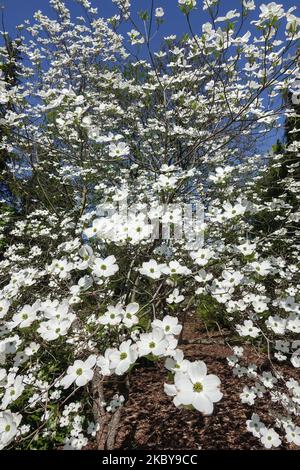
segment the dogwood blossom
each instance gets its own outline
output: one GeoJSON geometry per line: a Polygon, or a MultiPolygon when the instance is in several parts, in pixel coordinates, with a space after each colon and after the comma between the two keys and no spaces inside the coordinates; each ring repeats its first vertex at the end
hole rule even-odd
{"type": "Polygon", "coordinates": [[[121,344],[118,350],[112,350],[109,355],[110,366],[114,371],[117,375],[123,375],[136,360],[137,358],[137,354],[136,347],[131,345],[131,339],[122,343],[121,344]]]}
{"type": "Polygon", "coordinates": [[[105,325],[109,324],[110,325],[116,325],[120,324],[125,314],[125,312],[120,303],[115,306],[111,306],[111,305],[107,306],[107,310],[103,315],[99,317],[99,323],[105,325]]]}
{"type": "Polygon", "coordinates": [[[196,409],[205,415],[210,415],[213,411],[213,403],[218,402],[223,396],[219,389],[220,381],[218,377],[214,375],[207,375],[207,369],[205,363],[202,361],[198,361],[189,364],[186,373],[176,372],[174,378],[174,385],[165,384],[165,392],[170,396],[174,396],[173,402],[176,406],[185,405],[191,405],[196,409]]]}
{"type": "Polygon", "coordinates": [[[162,271],[165,267],[165,265],[163,264],[158,264],[155,260],[151,260],[148,262],[144,262],[142,266],[139,270],[140,273],[153,279],[158,279],[161,277],[162,271]]]}
{"type": "Polygon", "coordinates": [[[249,336],[253,338],[255,338],[259,335],[260,331],[259,328],[255,327],[252,320],[245,320],[243,325],[237,325],[237,329],[238,333],[242,336],[249,336]]]}
{"type": "Polygon", "coordinates": [[[0,412],[0,450],[7,446],[14,438],[18,431],[18,427],[21,421],[22,417],[19,413],[13,413],[8,410],[0,412]]]}
{"type": "Polygon", "coordinates": [[[151,324],[153,328],[161,328],[164,332],[165,335],[177,335],[181,332],[182,328],[182,327],[178,322],[178,318],[167,315],[161,320],[156,319],[151,324]]]}
{"type": "Polygon", "coordinates": [[[145,356],[151,354],[154,356],[163,356],[166,352],[168,346],[168,342],[165,336],[164,331],[160,328],[155,328],[149,333],[144,333],[140,335],[140,339],[137,343],[138,350],[139,356],[145,356]]]}
{"type": "Polygon", "coordinates": [[[277,447],[281,445],[281,441],[278,434],[274,429],[270,428],[264,428],[260,431],[261,437],[261,441],[265,448],[269,449],[272,447],[277,447]]]}
{"type": "Polygon", "coordinates": [[[70,387],[74,381],[77,387],[81,387],[87,384],[93,377],[94,371],[93,373],[93,368],[96,363],[97,359],[95,355],[91,355],[84,361],[80,360],[76,360],[73,365],[68,367],[67,372],[64,378],[60,380],[60,385],[64,387],[65,389],[70,387]]]}
{"type": "Polygon", "coordinates": [[[103,277],[105,278],[113,276],[119,269],[118,265],[116,263],[116,259],[114,255],[111,255],[107,257],[103,259],[104,258],[95,258],[93,263],[92,270],[92,271],[95,276],[100,278],[103,277]]]}

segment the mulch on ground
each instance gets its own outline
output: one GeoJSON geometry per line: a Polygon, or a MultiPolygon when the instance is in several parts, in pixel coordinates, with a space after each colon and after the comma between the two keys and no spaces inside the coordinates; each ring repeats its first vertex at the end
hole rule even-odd
{"type": "MultiPolygon", "coordinates": [[[[232,375],[232,371],[225,358],[233,353],[217,331],[215,335],[216,339],[209,339],[206,331],[197,320],[190,319],[187,323],[183,336],[184,344],[180,347],[184,350],[186,358],[193,360],[205,360],[209,372],[220,376],[222,384],[223,399],[215,405],[213,416],[203,417],[199,412],[176,408],[172,402],[172,398],[167,396],[164,392],[163,385],[167,377],[167,372],[162,363],[139,368],[132,372],[130,392],[130,396],[124,407],[115,448],[124,449],[164,450],[229,449],[263,449],[258,440],[246,431],[246,420],[250,418],[253,411],[252,407],[241,403],[239,396],[243,387],[244,381],[232,375]],[[199,341],[203,341],[191,345],[192,340],[199,341]]],[[[258,399],[256,410],[268,423],[268,402],[258,399]]],[[[263,364],[264,357],[257,358],[257,353],[250,350],[246,352],[256,358],[256,362],[263,364]]],[[[292,446],[284,445],[280,448],[292,449],[292,446]]]]}

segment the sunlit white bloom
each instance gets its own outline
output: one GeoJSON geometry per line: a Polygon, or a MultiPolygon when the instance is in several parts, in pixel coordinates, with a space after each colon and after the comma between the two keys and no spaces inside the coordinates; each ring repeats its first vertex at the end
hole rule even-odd
{"type": "Polygon", "coordinates": [[[273,331],[274,333],[279,334],[284,334],[287,324],[287,320],[278,316],[279,315],[274,315],[276,316],[269,316],[265,323],[268,329],[274,330],[273,331]]]}
{"type": "Polygon", "coordinates": [[[263,423],[261,422],[260,418],[257,414],[253,413],[251,417],[251,419],[246,421],[247,430],[252,433],[254,437],[260,438],[261,436],[261,432],[265,427],[263,423]]]}
{"type": "Polygon", "coordinates": [[[300,446],[300,427],[298,426],[288,426],[285,428],[286,436],[285,435],[287,442],[292,443],[298,446],[300,446]]]}
{"type": "Polygon", "coordinates": [[[125,311],[123,318],[123,323],[129,328],[130,328],[134,325],[136,325],[139,321],[138,317],[136,314],[139,310],[139,304],[135,302],[134,302],[127,305],[125,311]]]}
{"type": "Polygon", "coordinates": [[[278,447],[281,445],[281,441],[279,436],[277,432],[272,428],[262,428],[261,431],[261,441],[264,446],[266,449],[270,449],[272,447],[278,447]]]}
{"type": "Polygon", "coordinates": [[[17,413],[13,413],[9,410],[0,412],[0,450],[9,445],[16,435],[18,431],[18,427],[22,419],[21,415],[17,413]]]}
{"type": "Polygon", "coordinates": [[[177,261],[176,260],[174,261],[170,261],[168,265],[162,268],[162,272],[165,274],[170,275],[174,275],[178,274],[182,275],[186,275],[190,273],[190,271],[187,267],[182,265],[177,261]]]}
{"type": "Polygon", "coordinates": [[[271,269],[271,265],[270,262],[266,261],[261,261],[263,262],[254,262],[249,264],[250,267],[259,274],[259,275],[264,276],[268,275],[271,269]]]}
{"type": "Polygon", "coordinates": [[[147,276],[153,279],[158,279],[160,278],[162,274],[162,269],[166,266],[163,264],[159,264],[154,260],[153,259],[148,262],[144,262],[142,265],[142,268],[139,269],[139,272],[143,275],[147,276]]]}
{"type": "Polygon", "coordinates": [[[179,289],[176,288],[166,299],[166,300],[169,304],[173,304],[173,303],[177,304],[183,301],[184,300],[184,296],[179,293],[179,289]]]}
{"type": "Polygon", "coordinates": [[[255,401],[256,395],[256,394],[253,389],[249,389],[248,385],[243,388],[243,392],[240,395],[241,402],[249,405],[253,405],[255,401]]]}
{"type": "Polygon", "coordinates": [[[65,279],[69,277],[70,276],[70,272],[74,267],[73,263],[70,262],[66,259],[55,259],[48,268],[49,272],[53,274],[53,275],[57,275],[60,279],[65,279]]]}
{"type": "Polygon", "coordinates": [[[101,375],[106,376],[110,376],[113,372],[113,371],[110,367],[110,362],[109,358],[110,354],[113,350],[112,348],[107,348],[103,357],[103,355],[97,357],[97,366],[99,367],[101,375]]]}
{"type": "Polygon", "coordinates": [[[178,3],[179,5],[187,8],[190,9],[194,8],[196,5],[196,0],[178,0],[178,3]]]}
{"type": "Polygon", "coordinates": [[[207,375],[207,369],[205,363],[201,361],[197,361],[189,364],[186,372],[176,372],[174,378],[174,385],[165,384],[164,387],[166,394],[174,397],[173,401],[175,406],[186,405],[192,405],[197,410],[206,415],[212,414],[213,410],[213,403],[220,401],[223,395],[219,390],[220,382],[219,378],[214,375],[207,375]]]}
{"type": "Polygon", "coordinates": [[[243,275],[241,272],[237,271],[231,272],[233,271],[228,271],[224,270],[222,273],[222,277],[230,284],[234,286],[236,286],[240,284],[244,276],[243,275]]]}
{"type": "Polygon", "coordinates": [[[256,249],[256,244],[252,244],[248,242],[244,242],[246,243],[239,245],[236,247],[238,251],[240,251],[244,256],[248,256],[252,254],[256,249]]]}
{"type": "Polygon", "coordinates": [[[242,336],[249,336],[253,338],[256,338],[260,333],[260,329],[254,326],[253,322],[250,320],[245,320],[243,325],[237,325],[237,327],[236,328],[241,337],[242,336]]]}
{"type": "Polygon", "coordinates": [[[116,260],[115,256],[112,255],[105,258],[106,259],[100,258],[95,258],[92,269],[93,274],[97,277],[103,277],[105,278],[113,276],[119,269],[118,265],[116,264],[116,260]]]}
{"type": "Polygon", "coordinates": [[[261,19],[273,19],[275,16],[278,20],[279,19],[283,16],[284,16],[284,11],[281,5],[274,2],[269,2],[271,3],[259,5],[259,7],[261,11],[260,16],[261,19]]]}
{"type": "Polygon", "coordinates": [[[40,348],[40,346],[39,344],[35,342],[31,342],[25,349],[25,354],[29,357],[37,353],[37,352],[40,348]]]}
{"type": "Polygon", "coordinates": [[[135,345],[131,345],[131,339],[122,343],[119,347],[119,349],[115,349],[110,352],[109,356],[110,364],[110,368],[114,369],[115,375],[122,375],[127,372],[131,365],[134,364],[138,356],[135,345]]]}
{"type": "Polygon", "coordinates": [[[233,20],[231,19],[240,17],[240,14],[235,10],[231,10],[227,12],[226,16],[222,17],[219,17],[215,19],[215,22],[219,22],[228,21],[233,20]]]}
{"type": "Polygon", "coordinates": [[[160,18],[164,16],[164,11],[162,7],[159,7],[155,9],[155,16],[158,18],[160,18]]]}
{"type": "Polygon", "coordinates": [[[296,368],[300,368],[300,348],[299,350],[292,354],[291,358],[291,362],[294,367],[296,368]]]}
{"type": "Polygon", "coordinates": [[[131,41],[132,46],[133,45],[138,44],[143,44],[144,42],[144,37],[140,35],[139,31],[132,29],[131,31],[127,33],[131,41]]]}
{"type": "Polygon", "coordinates": [[[300,315],[292,314],[291,313],[287,320],[286,329],[291,331],[295,333],[300,333],[300,315]]]}
{"type": "Polygon", "coordinates": [[[164,332],[165,335],[177,335],[181,332],[182,328],[182,326],[178,324],[178,318],[167,315],[161,320],[155,319],[151,324],[153,328],[158,327],[156,328],[161,328],[164,332]]]}
{"type": "Polygon", "coordinates": [[[155,356],[163,356],[166,352],[168,346],[168,342],[165,336],[164,331],[160,328],[155,328],[149,333],[145,333],[140,335],[140,339],[137,344],[138,348],[138,353],[140,357],[145,356],[151,354],[155,356]]]}
{"type": "Polygon", "coordinates": [[[221,167],[217,167],[214,174],[210,174],[208,178],[210,180],[214,182],[215,183],[219,183],[223,181],[232,171],[232,167],[227,166],[223,168],[221,167]]]}
{"type": "Polygon", "coordinates": [[[3,299],[1,300],[0,301],[0,319],[4,318],[9,309],[10,306],[10,302],[8,300],[4,299],[3,299]]]}
{"type": "Polygon", "coordinates": [[[255,10],[255,2],[252,0],[243,0],[243,5],[245,9],[250,10],[255,10]]]}
{"type": "Polygon", "coordinates": [[[120,157],[127,156],[129,153],[129,147],[123,142],[122,142],[115,143],[111,143],[109,147],[109,153],[110,157],[120,157]]]}
{"type": "Polygon", "coordinates": [[[193,258],[197,264],[201,266],[205,266],[209,261],[210,259],[214,257],[214,252],[209,249],[200,248],[198,251],[194,252],[191,253],[192,260],[193,258]]]}
{"type": "Polygon", "coordinates": [[[116,306],[107,306],[107,310],[103,315],[99,317],[99,323],[105,325],[112,325],[114,326],[120,324],[125,314],[125,312],[121,304],[117,304],[116,306]]]}
{"type": "Polygon", "coordinates": [[[70,387],[74,381],[76,386],[80,387],[85,385],[92,379],[94,374],[93,369],[96,363],[96,355],[91,355],[84,361],[80,360],[76,360],[73,365],[68,367],[66,375],[60,382],[60,385],[64,387],[65,389],[70,387]]]}
{"type": "Polygon", "coordinates": [[[186,372],[189,364],[188,360],[184,359],[184,354],[182,350],[178,349],[174,352],[173,357],[169,357],[166,359],[165,366],[167,369],[173,372],[178,372],[178,371],[182,372],[186,372]]]}
{"type": "Polygon", "coordinates": [[[65,336],[72,324],[76,317],[73,313],[69,313],[67,318],[65,317],[60,319],[52,318],[47,321],[41,322],[39,327],[37,331],[44,340],[49,341],[53,341],[61,336],[65,336]]]}
{"type": "Polygon", "coordinates": [[[40,308],[40,304],[39,302],[35,302],[32,306],[30,305],[26,305],[17,313],[13,315],[12,322],[12,326],[14,327],[18,326],[21,328],[25,328],[30,326],[37,318],[38,312],[40,308]]]}
{"type": "Polygon", "coordinates": [[[2,409],[6,409],[8,405],[18,399],[21,395],[22,394],[25,387],[23,380],[23,376],[18,375],[15,379],[14,379],[12,384],[7,387],[6,386],[4,397],[3,395],[1,406],[2,409]]]}

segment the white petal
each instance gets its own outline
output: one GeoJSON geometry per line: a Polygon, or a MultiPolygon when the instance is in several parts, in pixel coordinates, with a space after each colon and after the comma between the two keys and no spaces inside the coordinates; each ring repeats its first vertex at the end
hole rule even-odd
{"type": "Polygon", "coordinates": [[[211,388],[215,388],[219,386],[220,386],[221,383],[219,377],[218,377],[215,375],[210,374],[210,375],[205,376],[201,381],[203,385],[206,388],[210,389],[211,388]]]}
{"type": "Polygon", "coordinates": [[[175,396],[177,394],[177,390],[175,386],[176,385],[170,384],[164,384],[164,389],[165,393],[169,396],[175,396]]]}
{"type": "Polygon", "coordinates": [[[193,390],[187,391],[189,390],[185,390],[180,392],[179,392],[177,396],[177,400],[182,404],[185,405],[189,405],[193,404],[195,392],[191,391],[193,390]]]}
{"type": "Polygon", "coordinates": [[[224,394],[217,389],[211,390],[207,392],[206,391],[204,388],[203,394],[212,402],[217,402],[221,400],[224,394]]]}
{"type": "Polygon", "coordinates": [[[206,376],[207,370],[206,364],[202,361],[195,361],[189,365],[188,370],[189,377],[190,377],[193,383],[195,383],[199,381],[202,377],[206,376]]]}
{"type": "Polygon", "coordinates": [[[135,302],[133,303],[132,303],[128,305],[127,304],[126,311],[127,313],[136,314],[134,313],[138,312],[139,308],[139,304],[135,302]]]}
{"type": "Polygon", "coordinates": [[[65,376],[61,381],[61,384],[65,389],[70,387],[70,385],[74,382],[75,378],[73,375],[69,375],[65,376]]]}
{"type": "Polygon", "coordinates": [[[92,355],[88,357],[85,362],[85,366],[91,368],[96,364],[96,359],[97,359],[96,355],[92,355]]]}
{"type": "Polygon", "coordinates": [[[174,381],[177,388],[180,390],[192,391],[193,387],[193,386],[187,375],[183,373],[179,372],[175,374],[175,376],[174,381]]]}
{"type": "Polygon", "coordinates": [[[193,404],[194,408],[201,412],[205,415],[211,415],[213,411],[213,405],[211,401],[202,393],[199,393],[194,399],[193,404]]]}

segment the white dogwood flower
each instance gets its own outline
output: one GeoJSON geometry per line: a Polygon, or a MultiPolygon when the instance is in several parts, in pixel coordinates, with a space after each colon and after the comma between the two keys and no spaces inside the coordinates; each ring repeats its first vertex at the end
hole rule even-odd
{"type": "Polygon", "coordinates": [[[190,363],[188,360],[184,359],[184,354],[182,350],[178,349],[174,352],[174,353],[172,357],[168,357],[165,362],[165,367],[169,370],[175,373],[176,372],[186,372],[189,364],[190,363]]]}
{"type": "Polygon", "coordinates": [[[158,18],[160,18],[164,16],[164,11],[162,7],[157,7],[155,10],[155,16],[158,18]]]}
{"type": "Polygon", "coordinates": [[[273,447],[278,447],[281,445],[281,441],[279,436],[277,432],[272,428],[263,428],[261,431],[261,441],[265,448],[269,449],[273,447]]]}
{"type": "Polygon", "coordinates": [[[153,279],[158,279],[160,278],[162,273],[162,269],[165,268],[165,264],[159,264],[154,260],[153,259],[148,262],[144,262],[142,265],[142,268],[139,269],[139,272],[143,275],[147,276],[153,279]]]}
{"type": "Polygon", "coordinates": [[[197,361],[189,364],[186,373],[176,372],[174,378],[174,385],[166,384],[164,385],[165,391],[169,396],[174,396],[173,403],[174,401],[175,406],[186,405],[191,405],[196,409],[205,415],[210,415],[213,411],[213,403],[220,401],[223,395],[219,390],[220,380],[216,375],[207,375],[207,369],[205,363],[202,361],[197,361]]]}
{"type": "Polygon", "coordinates": [[[150,354],[154,356],[163,356],[166,352],[168,346],[168,342],[165,337],[164,331],[160,328],[155,328],[149,333],[145,333],[140,335],[140,339],[137,344],[138,348],[138,352],[140,357],[150,354]]]}
{"type": "Polygon", "coordinates": [[[178,318],[167,315],[161,320],[155,319],[151,324],[153,328],[158,327],[156,328],[161,328],[164,332],[165,335],[177,335],[181,332],[182,328],[182,326],[178,324],[178,318]]]}
{"type": "Polygon", "coordinates": [[[103,277],[105,278],[113,276],[119,269],[118,265],[116,263],[116,259],[114,255],[110,255],[104,259],[102,258],[95,258],[92,268],[92,270],[93,274],[97,277],[103,277]]]}
{"type": "Polygon", "coordinates": [[[240,336],[249,336],[253,338],[256,338],[260,333],[260,329],[254,326],[253,321],[251,320],[245,320],[243,325],[237,325],[237,327],[236,328],[240,336]]]}
{"type": "Polygon", "coordinates": [[[123,318],[123,323],[129,328],[130,328],[134,325],[136,325],[139,321],[139,320],[136,314],[139,310],[139,304],[135,302],[128,304],[125,309],[125,312],[123,318]]]}
{"type": "Polygon", "coordinates": [[[124,142],[121,142],[117,143],[111,143],[109,147],[109,153],[110,157],[120,157],[127,156],[129,153],[129,148],[124,142]]]}
{"type": "Polygon", "coordinates": [[[103,315],[99,317],[99,323],[105,325],[116,325],[120,324],[125,314],[125,312],[121,304],[117,304],[116,306],[112,306],[112,305],[107,306],[107,310],[103,315]]]}
{"type": "Polygon", "coordinates": [[[92,379],[94,374],[93,369],[96,363],[96,355],[91,355],[84,361],[80,360],[76,360],[73,365],[68,367],[66,375],[60,382],[60,385],[64,387],[65,389],[68,388],[75,382],[76,386],[80,387],[85,385],[92,379]]]}
{"type": "Polygon", "coordinates": [[[123,375],[130,367],[136,360],[138,355],[135,346],[133,346],[131,340],[129,340],[122,343],[119,347],[119,349],[113,349],[109,355],[110,367],[115,370],[116,375],[123,375]]]}
{"type": "Polygon", "coordinates": [[[13,413],[9,410],[0,412],[0,450],[7,446],[14,438],[18,431],[18,427],[22,419],[21,415],[17,413],[13,413]]]}

